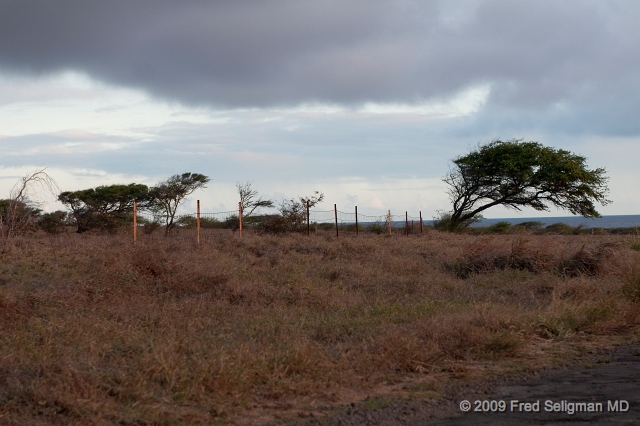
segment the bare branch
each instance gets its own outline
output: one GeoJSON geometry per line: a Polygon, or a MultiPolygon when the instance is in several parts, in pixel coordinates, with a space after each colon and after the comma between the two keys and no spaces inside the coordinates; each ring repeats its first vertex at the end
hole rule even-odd
{"type": "Polygon", "coordinates": [[[10,193],[8,200],[3,200],[2,206],[0,206],[0,236],[5,242],[17,234],[23,233],[32,228],[33,228],[33,217],[44,202],[44,197],[50,195],[54,197],[59,190],[58,186],[54,179],[46,173],[46,168],[41,168],[27,174],[14,185],[10,193]]]}

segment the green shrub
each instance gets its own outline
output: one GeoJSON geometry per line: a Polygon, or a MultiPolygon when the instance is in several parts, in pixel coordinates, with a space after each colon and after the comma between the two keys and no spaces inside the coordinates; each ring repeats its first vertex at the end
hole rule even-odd
{"type": "Polygon", "coordinates": [[[59,234],[65,231],[67,226],[71,225],[70,224],[68,213],[64,211],[57,211],[50,213],[45,213],[39,216],[37,222],[38,227],[46,232],[50,234],[59,234]]]}
{"type": "Polygon", "coordinates": [[[460,232],[474,223],[478,222],[483,219],[482,215],[478,214],[471,218],[461,223],[455,224],[452,219],[452,214],[449,212],[445,212],[439,211],[437,215],[433,219],[433,225],[434,229],[441,231],[454,232],[460,232]]]}
{"type": "Polygon", "coordinates": [[[375,234],[379,235],[385,232],[385,228],[383,225],[376,223],[374,223],[367,226],[366,229],[369,232],[375,233],[375,234]]]}
{"type": "Polygon", "coordinates": [[[509,232],[511,228],[511,224],[508,222],[504,221],[500,221],[500,222],[494,224],[486,228],[485,228],[487,233],[498,234],[505,234],[509,232]]]}
{"type": "Polygon", "coordinates": [[[545,228],[545,232],[563,235],[569,235],[573,233],[574,229],[574,228],[570,226],[563,223],[557,223],[549,225],[545,228]]]}
{"type": "Polygon", "coordinates": [[[539,221],[526,221],[528,222],[524,222],[514,225],[514,227],[522,228],[528,230],[537,230],[542,228],[543,223],[539,221]]]}

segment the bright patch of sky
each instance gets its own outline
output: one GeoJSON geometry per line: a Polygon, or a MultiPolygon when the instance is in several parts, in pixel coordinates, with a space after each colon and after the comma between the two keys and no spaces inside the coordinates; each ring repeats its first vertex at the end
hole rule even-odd
{"type": "Polygon", "coordinates": [[[151,136],[140,129],[161,125],[173,121],[188,121],[194,123],[217,122],[221,120],[209,116],[206,111],[194,108],[185,108],[177,104],[156,101],[140,90],[114,87],[97,81],[79,72],[68,71],[61,73],[34,78],[24,77],[0,73],[0,136],[16,136],[32,134],[79,131],[85,133],[97,133],[105,135],[135,137],[142,141],[151,136]]]}

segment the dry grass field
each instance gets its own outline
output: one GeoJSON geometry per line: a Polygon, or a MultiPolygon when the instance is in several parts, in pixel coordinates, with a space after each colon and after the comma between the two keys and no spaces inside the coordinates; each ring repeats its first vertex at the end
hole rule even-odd
{"type": "Polygon", "coordinates": [[[637,237],[609,235],[456,235],[431,231],[423,236],[351,236],[336,238],[330,235],[220,236],[197,247],[193,242],[160,239],[132,244],[129,236],[39,235],[17,238],[0,258],[0,424],[156,425],[224,423],[262,423],[310,412],[321,414],[339,405],[363,400],[367,396],[438,398],[453,381],[476,381],[500,374],[512,374],[562,362],[592,348],[636,339],[640,315],[640,255],[637,237]]]}

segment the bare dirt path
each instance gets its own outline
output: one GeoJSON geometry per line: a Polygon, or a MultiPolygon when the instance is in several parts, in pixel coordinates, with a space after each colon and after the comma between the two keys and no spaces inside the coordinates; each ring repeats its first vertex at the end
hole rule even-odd
{"type": "Polygon", "coordinates": [[[330,418],[306,419],[298,424],[313,425],[419,425],[442,426],[475,425],[619,425],[640,424],[640,344],[618,348],[608,353],[599,354],[586,361],[582,361],[569,368],[547,372],[522,382],[482,389],[468,390],[458,389],[448,397],[437,401],[415,402],[397,402],[385,407],[372,409],[365,406],[356,406],[330,418]],[[484,405],[491,411],[491,401],[495,401],[494,405],[504,402],[504,411],[488,412],[475,412],[476,400],[489,402],[484,405]],[[463,399],[471,402],[471,411],[463,412],[459,407],[463,399]],[[597,410],[592,412],[584,411],[589,409],[597,410]]]}

